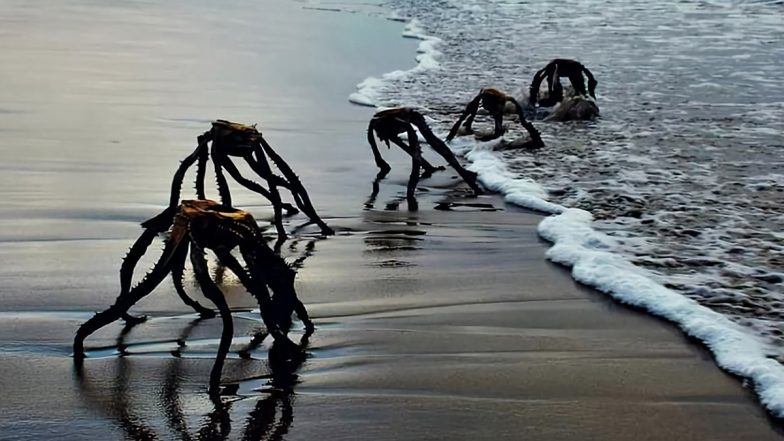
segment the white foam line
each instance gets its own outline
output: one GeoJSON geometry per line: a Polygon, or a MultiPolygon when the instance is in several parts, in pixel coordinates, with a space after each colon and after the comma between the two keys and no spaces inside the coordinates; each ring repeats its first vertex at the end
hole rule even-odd
{"type": "Polygon", "coordinates": [[[584,210],[568,209],[559,214],[547,217],[539,224],[538,231],[541,237],[553,243],[547,254],[548,259],[572,268],[572,275],[575,280],[595,287],[624,303],[645,309],[654,314],[676,323],[687,334],[700,340],[712,351],[719,366],[732,373],[752,380],[762,403],[776,416],[784,418],[784,366],[767,356],[767,344],[724,316],[653,281],[644,270],[637,267],[620,257],[601,247],[612,239],[592,228],[592,215],[584,210]]]}
{"type": "Polygon", "coordinates": [[[584,210],[568,208],[547,201],[546,191],[536,182],[508,171],[502,159],[492,148],[496,143],[478,143],[471,140],[457,139],[449,146],[472,162],[468,168],[478,173],[480,181],[486,188],[503,194],[505,200],[516,205],[550,214],[538,226],[539,235],[553,244],[546,254],[549,260],[572,268],[572,277],[579,282],[592,286],[623,303],[643,308],[655,315],[674,322],[687,334],[700,340],[710,349],[720,367],[736,375],[751,379],[763,405],[778,417],[784,417],[784,367],[777,361],[766,356],[772,352],[768,344],[738,324],[702,305],[655,282],[647,270],[637,267],[612,251],[614,239],[594,229],[592,214],[584,210]]]}
{"type": "MultiPolygon", "coordinates": [[[[501,193],[509,203],[549,214],[538,226],[539,235],[553,244],[547,252],[547,259],[571,268],[574,279],[608,294],[620,302],[646,309],[650,313],[674,322],[687,334],[702,341],[712,352],[718,365],[727,371],[753,381],[755,389],[763,405],[776,417],[784,417],[784,365],[766,355],[773,352],[767,343],[738,324],[702,305],[655,282],[647,270],[639,268],[611,251],[615,240],[592,228],[593,218],[589,212],[565,207],[548,201],[545,189],[533,180],[522,178],[508,170],[502,158],[492,149],[498,142],[481,143],[465,138],[454,140],[450,146],[457,154],[461,154],[472,163],[467,167],[479,174],[479,179],[487,189],[501,193]]],[[[440,39],[425,35],[415,18],[404,28],[403,37],[422,39],[417,52],[417,66],[409,70],[399,70],[365,80],[357,86],[357,92],[348,97],[350,101],[360,105],[375,106],[391,81],[405,77],[427,69],[439,69],[437,45],[441,43],[440,39]]]]}
{"type": "Polygon", "coordinates": [[[379,77],[368,77],[356,86],[357,91],[349,95],[348,100],[355,104],[372,107],[378,107],[382,95],[393,81],[399,80],[426,70],[435,70],[440,68],[437,58],[442,54],[435,48],[443,41],[437,37],[425,35],[421,28],[417,19],[412,19],[405,27],[402,34],[403,37],[421,40],[418,47],[416,57],[417,65],[410,70],[398,70],[386,73],[379,77]]]}
{"type": "Polygon", "coordinates": [[[492,148],[497,145],[500,141],[492,141],[483,143],[466,139],[471,137],[461,137],[452,141],[450,147],[456,154],[460,154],[471,162],[467,168],[478,173],[480,182],[488,189],[502,194],[507,202],[520,206],[549,214],[564,212],[566,208],[560,205],[547,201],[547,192],[541,185],[530,179],[516,177],[515,173],[508,171],[504,161],[492,148]]]}

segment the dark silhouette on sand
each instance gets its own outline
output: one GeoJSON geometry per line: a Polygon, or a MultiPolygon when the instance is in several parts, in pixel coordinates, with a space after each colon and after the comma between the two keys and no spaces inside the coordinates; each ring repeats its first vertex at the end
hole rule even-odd
{"type": "Polygon", "coordinates": [[[423,115],[415,110],[408,108],[395,108],[378,112],[374,115],[369,124],[367,134],[368,141],[371,146],[376,164],[380,169],[377,178],[382,179],[391,169],[388,163],[382,158],[375,140],[374,134],[389,147],[390,141],[406,151],[412,158],[412,168],[407,189],[407,198],[413,201],[417,183],[420,178],[420,167],[425,168],[422,177],[428,177],[439,168],[434,167],[423,158],[420,144],[415,129],[418,129],[429,145],[446,160],[472,189],[477,194],[481,194],[482,190],[476,182],[477,174],[463,168],[455,156],[446,144],[434,135],[426,123],[423,115]],[[406,133],[408,138],[408,145],[399,137],[401,133],[406,133]]]}
{"type": "Polygon", "coordinates": [[[298,208],[320,227],[322,234],[331,235],[335,232],[323,222],[316,212],[304,187],[299,178],[285,161],[267,142],[254,125],[247,125],[221,120],[217,120],[212,123],[212,128],[198,137],[198,146],[190,155],[183,160],[173,179],[169,207],[172,211],[180,201],[180,190],[184,176],[188,168],[197,162],[196,187],[197,199],[206,199],[204,187],[207,161],[212,154],[220,200],[224,206],[232,206],[231,194],[224,174],[224,170],[246,188],[262,195],[272,203],[274,214],[274,221],[279,237],[286,238],[286,233],[282,224],[282,213],[284,209],[289,214],[296,214],[298,210],[290,204],[282,202],[278,187],[288,188],[298,208]],[[233,157],[242,158],[255,173],[267,182],[268,190],[258,183],[243,176],[233,161],[233,157]],[[273,172],[270,162],[275,165],[283,176],[279,176],[273,172]]]}
{"type": "Polygon", "coordinates": [[[171,273],[177,291],[184,301],[198,312],[210,311],[191,299],[182,287],[182,275],[189,253],[195,276],[205,295],[218,309],[224,325],[218,353],[210,375],[209,391],[211,395],[219,395],[222,366],[233,337],[233,324],[231,312],[220,289],[210,276],[204,253],[208,249],[214,252],[220,263],[236,274],[242,284],[258,301],[262,318],[269,333],[296,358],[301,352],[300,348],[286,336],[291,325],[291,317],[294,311],[310,333],[314,329],[303,303],[297,298],[294,286],[295,270],[268,247],[256,222],[249,213],[206,200],[183,201],[173,217],[168,209],[143,224],[145,231],[133,246],[121,267],[121,292],[114,305],[102,312],[98,313],[81,326],[77,332],[73,344],[74,356],[80,364],[84,354],[84,339],[97,330],[127,315],[127,310],[152,291],[171,273]],[[133,270],[156,234],[169,231],[162,257],[135,287],[130,287],[133,270]],[[237,247],[247,267],[242,265],[230,252],[237,247]],[[275,296],[270,296],[269,288],[275,296]]]}

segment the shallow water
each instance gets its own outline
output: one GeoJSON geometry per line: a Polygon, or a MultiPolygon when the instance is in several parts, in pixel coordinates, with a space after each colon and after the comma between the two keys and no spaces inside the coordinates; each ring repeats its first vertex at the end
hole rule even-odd
{"type": "Polygon", "coordinates": [[[503,194],[507,202],[546,213],[564,213],[539,224],[539,235],[554,243],[547,258],[572,268],[573,278],[673,322],[711,349],[719,367],[751,380],[761,402],[775,415],[784,416],[784,312],[784,235],[782,155],[784,120],[784,33],[781,26],[782,2],[702,2],[628,3],[599,1],[529,3],[390,0],[385,4],[410,21],[403,36],[421,39],[417,66],[407,71],[395,71],[362,81],[348,100],[362,104],[418,106],[430,119],[431,125],[444,136],[465,105],[481,87],[498,86],[525,103],[528,83],[534,72],[554,58],[578,58],[597,75],[601,118],[594,122],[538,123],[548,147],[532,153],[509,148],[524,138],[513,121],[503,140],[483,143],[466,136],[452,141],[452,149],[464,155],[485,186],[503,194]]]}
{"type": "Polygon", "coordinates": [[[548,201],[590,211],[596,219],[594,227],[614,238],[612,249],[636,265],[648,269],[657,281],[731,318],[770,342],[770,354],[784,359],[784,289],[784,215],[780,209],[784,198],[784,158],[784,33],[781,2],[688,1],[642,2],[585,1],[581,2],[432,1],[422,2],[391,0],[387,3],[401,14],[416,18],[423,33],[443,40],[436,46],[439,68],[414,72],[399,79],[389,77],[378,95],[380,105],[412,105],[425,108],[437,128],[445,132],[463,106],[479,88],[493,84],[521,97],[535,72],[553,58],[575,58],[587,65],[597,78],[601,118],[594,122],[538,123],[548,147],[533,154],[517,152],[496,153],[518,177],[532,179],[548,190],[548,201]]]}

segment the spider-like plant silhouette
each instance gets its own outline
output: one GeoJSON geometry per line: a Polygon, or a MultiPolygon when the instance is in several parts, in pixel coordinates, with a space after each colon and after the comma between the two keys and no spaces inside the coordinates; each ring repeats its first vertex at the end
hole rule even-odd
{"type": "Polygon", "coordinates": [[[131,249],[121,268],[121,292],[112,306],[92,317],[77,330],[73,345],[74,356],[78,361],[84,358],[84,340],[97,330],[127,315],[127,311],[136,303],[149,294],[171,273],[178,294],[195,309],[198,304],[187,296],[180,282],[189,254],[195,277],[205,296],[218,308],[223,324],[223,329],[217,356],[210,375],[209,394],[218,395],[222,368],[233,337],[233,323],[231,312],[222,292],[210,276],[204,250],[210,249],[220,263],[233,272],[250,294],[257,299],[264,324],[275,340],[296,355],[300,349],[286,337],[291,324],[291,316],[295,312],[308,331],[312,333],[313,325],[303,304],[297,297],[294,285],[295,271],[268,247],[256,222],[249,213],[208,200],[182,201],[174,215],[169,208],[143,224],[145,230],[131,249]],[[162,256],[140,282],[131,288],[131,278],[136,265],[158,232],[169,230],[162,256]],[[244,267],[231,252],[237,248],[246,265],[244,267]]]}
{"type": "Polygon", "coordinates": [[[415,128],[420,132],[432,149],[442,156],[457,172],[476,194],[481,194],[482,190],[476,182],[477,173],[464,169],[447,145],[436,136],[432,132],[421,113],[411,108],[394,108],[377,112],[372,118],[368,126],[367,137],[368,141],[371,146],[376,164],[379,168],[378,178],[383,178],[391,169],[388,163],[382,158],[375,140],[374,134],[389,147],[390,141],[400,147],[412,157],[412,168],[407,189],[407,198],[413,199],[416,186],[420,178],[420,166],[424,168],[425,177],[437,170],[423,158],[421,148],[415,128]],[[407,134],[408,144],[403,141],[399,135],[403,133],[407,134]]]}
{"type": "Polygon", "coordinates": [[[330,235],[335,233],[317,214],[301,181],[288,164],[268,143],[254,125],[248,125],[222,120],[217,120],[212,123],[212,128],[197,138],[198,145],[192,153],[184,159],[174,176],[172,184],[169,208],[174,209],[180,201],[180,191],[186,171],[196,162],[196,199],[205,200],[205,184],[206,166],[210,156],[212,157],[220,200],[223,205],[232,207],[232,198],[224,171],[244,187],[261,195],[271,202],[274,210],[274,222],[279,238],[286,238],[286,233],[282,223],[283,209],[289,214],[294,214],[298,211],[290,204],[282,202],[278,187],[288,188],[298,208],[320,227],[322,234],[330,235]],[[232,158],[242,158],[254,172],[267,183],[268,188],[242,175],[232,158]],[[275,165],[282,175],[274,174],[271,163],[275,165]]]}
{"type": "Polygon", "coordinates": [[[468,133],[472,133],[472,125],[480,106],[486,110],[494,118],[494,132],[490,135],[479,138],[483,141],[488,141],[502,136],[504,132],[503,123],[503,117],[507,102],[511,103],[514,107],[519,119],[520,124],[526,129],[532,139],[525,143],[522,147],[531,148],[539,148],[544,146],[540,133],[525,117],[522,107],[514,98],[497,89],[491,88],[483,88],[469,103],[461,115],[452,127],[446,139],[447,142],[452,140],[457,134],[463,121],[465,120],[464,127],[468,133]]]}
{"type": "Polygon", "coordinates": [[[535,74],[529,90],[529,102],[533,107],[538,102],[540,106],[550,107],[564,99],[563,88],[560,83],[559,78],[564,77],[568,78],[574,90],[574,95],[579,96],[588,94],[595,99],[595,89],[598,83],[591,72],[584,65],[577,61],[568,59],[554,59],[535,74]],[[542,100],[538,100],[540,86],[545,77],[548,82],[548,97],[542,100]],[[587,93],[583,73],[588,78],[588,88],[587,93]]]}

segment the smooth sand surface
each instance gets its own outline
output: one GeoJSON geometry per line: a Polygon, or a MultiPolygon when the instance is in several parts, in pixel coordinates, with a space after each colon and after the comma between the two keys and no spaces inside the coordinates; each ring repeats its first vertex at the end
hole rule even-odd
{"type": "MultiPolygon", "coordinates": [[[[622,306],[573,282],[564,269],[548,263],[534,228],[541,217],[507,206],[496,196],[465,198],[465,190],[450,171],[421,182],[418,211],[410,212],[404,199],[408,162],[399,151],[388,151],[394,169],[373,194],[374,165],[363,134],[372,110],[349,105],[345,99],[363,77],[411,65],[416,42],[400,39],[401,24],[376,17],[303,8],[298,2],[245,2],[230,10],[191,4],[128,6],[68,2],[46,12],[12,2],[1,5],[0,80],[14,86],[0,89],[0,145],[5,155],[0,191],[7,205],[0,216],[0,439],[139,439],[442,440],[778,440],[782,434],[740,382],[717,369],[706,351],[685,339],[675,327],[622,306]],[[111,325],[87,340],[89,355],[79,376],[70,355],[71,337],[80,323],[117,296],[119,260],[140,231],[138,224],[161,208],[176,163],[193,148],[195,137],[216,117],[256,123],[301,175],[319,210],[339,234],[323,240],[312,226],[301,229],[282,248],[289,260],[302,260],[296,288],[318,325],[308,344],[309,357],[297,371],[268,364],[269,338],[245,360],[233,353],[224,370],[224,382],[238,385],[240,394],[217,406],[204,394],[220,331],[220,320],[196,320],[167,282],[135,309],[152,317],[123,336],[120,324],[111,325]],[[435,209],[443,202],[480,202],[496,209],[459,206],[450,211],[435,209]],[[294,394],[278,392],[273,386],[294,385],[294,394]],[[126,355],[118,357],[118,335],[126,355]]],[[[235,351],[263,329],[252,300],[228,273],[221,282],[235,313],[235,351]]],[[[237,204],[265,219],[269,208],[252,194],[236,190],[237,204]]],[[[286,226],[292,230],[305,220],[294,216],[286,226]]]]}

